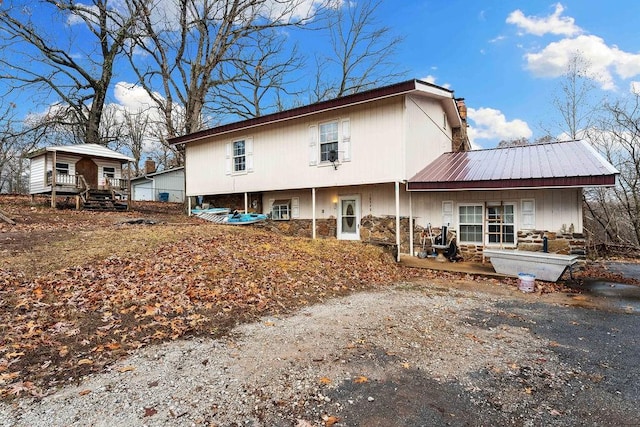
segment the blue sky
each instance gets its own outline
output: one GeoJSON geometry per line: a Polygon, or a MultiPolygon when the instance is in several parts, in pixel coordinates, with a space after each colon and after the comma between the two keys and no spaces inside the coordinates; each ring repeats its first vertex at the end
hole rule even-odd
{"type": "Polygon", "coordinates": [[[554,123],[552,97],[558,93],[561,76],[566,70],[566,63],[577,49],[590,63],[595,84],[602,90],[601,96],[614,97],[628,95],[633,82],[640,81],[640,2],[633,0],[621,0],[609,2],[590,0],[568,0],[560,3],[533,0],[523,1],[492,0],[486,1],[428,0],[424,1],[384,1],[382,15],[384,21],[406,37],[397,61],[410,69],[414,77],[421,78],[428,76],[437,84],[450,86],[458,97],[464,97],[469,107],[474,144],[479,147],[492,147],[501,139],[524,137],[534,139],[544,134],[542,124],[554,123]]]}
{"type": "MultiPolygon", "coordinates": [[[[557,121],[552,106],[552,98],[558,94],[560,81],[569,60],[578,49],[590,63],[590,72],[603,97],[616,97],[628,95],[635,82],[640,82],[640,26],[636,24],[640,15],[640,1],[636,0],[566,0],[559,3],[539,0],[518,1],[500,0],[383,0],[378,11],[379,23],[393,28],[393,34],[405,37],[394,61],[409,72],[406,77],[424,79],[454,90],[456,97],[464,97],[469,108],[470,134],[475,148],[492,148],[501,140],[523,137],[533,140],[544,134],[544,127],[553,129],[550,124],[557,121]]],[[[140,104],[150,103],[143,89],[134,87],[135,78],[123,67],[116,70],[108,102],[123,108],[138,109],[140,104]]],[[[323,48],[312,32],[303,32],[303,46],[308,43],[318,49],[323,48]]],[[[33,112],[29,105],[29,94],[21,93],[21,99],[15,100],[21,108],[33,112]]],[[[49,17],[41,17],[43,25],[52,25],[49,17]]]]}

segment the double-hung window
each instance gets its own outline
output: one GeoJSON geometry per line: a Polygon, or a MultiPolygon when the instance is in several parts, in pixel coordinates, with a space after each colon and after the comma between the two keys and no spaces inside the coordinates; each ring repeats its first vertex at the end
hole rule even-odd
{"type": "Polygon", "coordinates": [[[459,238],[460,242],[475,243],[483,244],[483,205],[460,205],[458,208],[459,218],[458,216],[459,231],[460,235],[459,238]]]}
{"type": "Polygon", "coordinates": [[[338,149],[338,121],[324,123],[319,125],[320,149],[320,162],[329,162],[331,157],[332,151],[334,156],[337,155],[338,149]]]}
{"type": "Polygon", "coordinates": [[[59,175],[69,175],[69,171],[70,167],[68,163],[59,163],[57,162],[55,166],[56,166],[56,173],[59,175]]]}
{"type": "Polygon", "coordinates": [[[103,170],[103,176],[107,178],[111,178],[114,179],[115,177],[115,167],[104,167],[103,170]]]}
{"type": "Polygon", "coordinates": [[[515,221],[514,204],[502,204],[504,205],[487,206],[487,225],[488,229],[487,244],[515,244],[515,221]]]}
{"type": "Polygon", "coordinates": [[[245,140],[240,140],[242,141],[237,141],[233,142],[233,172],[246,172],[245,140]]]}

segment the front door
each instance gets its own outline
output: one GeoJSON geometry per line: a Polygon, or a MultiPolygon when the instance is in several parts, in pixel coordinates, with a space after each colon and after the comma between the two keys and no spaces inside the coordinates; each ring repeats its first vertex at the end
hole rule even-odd
{"type": "Polygon", "coordinates": [[[339,197],[338,204],[337,233],[337,238],[343,240],[359,240],[360,236],[359,232],[360,228],[360,196],[355,195],[353,196],[343,196],[339,197]]]}
{"type": "Polygon", "coordinates": [[[76,173],[83,176],[90,188],[94,189],[98,189],[98,167],[92,159],[87,157],[84,157],[75,164],[76,173]]]}

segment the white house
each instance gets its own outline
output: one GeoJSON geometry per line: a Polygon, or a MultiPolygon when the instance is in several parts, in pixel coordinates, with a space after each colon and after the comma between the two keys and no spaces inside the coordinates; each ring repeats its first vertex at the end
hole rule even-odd
{"type": "Polygon", "coordinates": [[[132,196],[132,200],[137,201],[151,201],[156,200],[180,203],[184,202],[184,192],[185,182],[184,167],[178,167],[162,171],[149,173],[131,180],[132,196]]]}
{"type": "MultiPolygon", "coordinates": [[[[414,231],[432,225],[450,225],[465,252],[474,256],[485,246],[516,246],[530,242],[537,245],[541,232],[554,239],[571,231],[570,243],[579,240],[582,232],[582,187],[589,185],[614,185],[616,171],[586,144],[573,142],[566,151],[593,165],[589,179],[574,179],[552,164],[540,170],[530,167],[518,174],[513,172],[540,148],[520,147],[511,158],[508,150],[470,151],[466,133],[466,108],[462,99],[456,99],[451,90],[418,80],[411,80],[381,88],[213,128],[172,139],[171,143],[184,148],[185,162],[186,197],[202,196],[213,205],[270,213],[274,224],[291,234],[358,240],[389,240],[398,244],[400,252],[412,253],[415,242],[414,231]],[[431,174],[450,157],[455,159],[448,164],[459,174],[457,186],[444,186],[449,178],[431,174]],[[468,173],[470,162],[477,162],[478,153],[492,152],[477,175],[468,173]],[[506,157],[512,170],[495,176],[482,174],[499,168],[506,157]],[[529,179],[516,185],[508,185],[510,181],[529,179]]],[[[537,160],[554,161],[553,157],[538,154],[537,160]]],[[[557,251],[575,250],[568,243],[557,251]]],[[[576,175],[578,168],[571,168],[569,173],[576,175]]]]}
{"type": "Polygon", "coordinates": [[[51,203],[53,207],[58,196],[76,197],[77,208],[81,206],[97,208],[106,207],[123,209],[127,208],[126,200],[129,193],[129,179],[123,175],[123,166],[135,160],[130,157],[96,144],[80,144],[67,146],[50,146],[31,152],[27,156],[30,160],[30,193],[32,197],[36,195],[46,195],[51,196],[51,203]]]}

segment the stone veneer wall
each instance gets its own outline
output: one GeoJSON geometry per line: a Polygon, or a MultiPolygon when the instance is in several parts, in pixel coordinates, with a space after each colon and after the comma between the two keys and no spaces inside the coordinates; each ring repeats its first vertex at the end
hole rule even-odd
{"type": "Polygon", "coordinates": [[[586,256],[586,239],[583,233],[574,233],[567,231],[552,232],[539,230],[528,230],[526,231],[518,231],[518,249],[533,251],[542,251],[543,245],[543,238],[547,236],[548,246],[548,252],[569,255],[575,255],[586,256]]]}
{"type": "MultiPolygon", "coordinates": [[[[312,220],[308,219],[297,219],[285,221],[275,221],[270,219],[265,221],[253,224],[255,227],[265,229],[285,235],[290,236],[312,238],[312,220]]],[[[320,238],[336,238],[336,218],[330,218],[328,219],[316,219],[316,236],[320,238]]]]}
{"type": "MultiPolygon", "coordinates": [[[[519,230],[518,237],[517,249],[529,251],[543,251],[543,238],[547,236],[548,248],[548,252],[553,253],[569,255],[578,255],[585,257],[587,253],[586,239],[584,234],[567,232],[552,232],[540,230],[519,230]]],[[[481,262],[483,245],[469,244],[460,244],[459,250],[465,261],[481,262]]]]}
{"type": "MultiPolygon", "coordinates": [[[[395,217],[376,217],[369,215],[361,219],[360,235],[361,241],[368,242],[377,242],[395,244],[396,240],[395,235],[395,217]]],[[[309,219],[295,219],[287,221],[279,221],[269,220],[255,224],[256,227],[277,232],[284,235],[312,238],[312,221],[309,219]]],[[[316,236],[320,238],[335,238],[337,231],[337,223],[336,218],[332,217],[327,219],[316,219],[316,236]]],[[[400,225],[401,227],[401,245],[404,252],[408,251],[409,247],[409,219],[402,216],[400,225]]]]}

